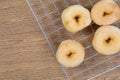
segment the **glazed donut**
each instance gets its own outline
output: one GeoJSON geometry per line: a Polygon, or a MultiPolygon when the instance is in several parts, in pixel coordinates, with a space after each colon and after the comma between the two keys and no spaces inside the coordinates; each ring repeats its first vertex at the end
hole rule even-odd
{"type": "Polygon", "coordinates": [[[95,4],[91,10],[91,16],[93,21],[98,25],[108,25],[113,23],[120,19],[120,9],[118,5],[117,6],[117,2],[116,4],[113,0],[101,0],[95,4]]]}
{"type": "Polygon", "coordinates": [[[116,53],[120,51],[120,29],[114,26],[103,26],[99,28],[95,33],[92,43],[94,48],[100,53],[106,55],[111,55],[116,53]]]}
{"type": "Polygon", "coordinates": [[[75,67],[79,65],[80,65],[84,58],[85,53],[84,48],[79,42],[72,40],[64,40],[66,41],[62,41],[56,53],[56,57],[58,61],[59,62],[65,67],[75,67]]]}
{"type": "Polygon", "coordinates": [[[62,14],[62,21],[65,28],[69,31],[74,33],[79,31],[83,29],[88,26],[91,22],[91,19],[89,10],[88,10],[85,8],[79,5],[73,5],[69,7],[64,10],[62,14]]]}

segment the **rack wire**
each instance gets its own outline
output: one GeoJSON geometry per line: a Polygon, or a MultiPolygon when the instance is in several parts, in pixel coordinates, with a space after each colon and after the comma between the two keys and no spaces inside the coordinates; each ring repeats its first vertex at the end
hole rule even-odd
{"type": "MultiPolygon", "coordinates": [[[[86,54],[85,58],[83,62],[80,66],[73,68],[66,68],[61,65],[60,64],[61,68],[66,76],[67,79],[70,80],[91,80],[95,78],[116,68],[120,67],[120,53],[116,54],[117,55],[107,56],[101,55],[95,51],[93,47],[92,46],[92,40],[94,33],[99,26],[93,23],[90,24],[89,27],[86,28],[80,32],[76,33],[71,33],[67,31],[66,30],[63,26],[61,20],[61,14],[63,10],[67,7],[71,5],[78,4],[79,4],[89,9],[93,6],[95,2],[100,1],[98,0],[26,0],[27,3],[35,18],[37,23],[46,39],[51,49],[54,56],[55,56],[55,53],[61,41],[68,39],[71,39],[76,40],[82,43],[85,48],[86,52],[86,54]]],[[[120,28],[120,21],[117,22],[113,24],[114,25],[120,28]]],[[[119,6],[120,4],[120,0],[115,0],[118,4],[119,6]]]]}

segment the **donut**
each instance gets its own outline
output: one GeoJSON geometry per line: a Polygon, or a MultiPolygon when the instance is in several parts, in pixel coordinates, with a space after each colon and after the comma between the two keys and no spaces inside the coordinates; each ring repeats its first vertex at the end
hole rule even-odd
{"type": "Polygon", "coordinates": [[[92,43],[93,46],[96,50],[97,51],[102,54],[107,55],[112,55],[118,53],[120,50],[120,29],[114,26],[108,25],[110,26],[103,26],[97,29],[97,31],[95,33],[92,43]]]}
{"type": "Polygon", "coordinates": [[[74,33],[79,31],[83,29],[88,26],[91,22],[91,19],[89,10],[79,5],[73,5],[65,9],[64,10],[62,13],[62,21],[65,28],[70,32],[74,33]]]}
{"type": "Polygon", "coordinates": [[[59,46],[57,51],[56,54],[57,61],[65,67],[75,67],[81,64],[84,58],[85,52],[84,47],[82,46],[83,45],[78,42],[73,40],[65,40],[61,42],[60,46],[59,46]]]}
{"type": "Polygon", "coordinates": [[[104,25],[108,25],[113,23],[119,20],[120,18],[120,9],[118,5],[117,6],[117,2],[116,4],[113,0],[101,0],[98,2],[92,7],[91,12],[91,17],[94,23],[98,24],[96,25],[102,25],[100,26],[104,25]]]}

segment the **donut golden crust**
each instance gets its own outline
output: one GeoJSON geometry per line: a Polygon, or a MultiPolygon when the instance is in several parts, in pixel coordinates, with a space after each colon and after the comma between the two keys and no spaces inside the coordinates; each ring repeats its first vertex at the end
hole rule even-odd
{"type": "Polygon", "coordinates": [[[118,5],[117,6],[117,2],[116,4],[113,0],[100,0],[102,1],[97,2],[93,7],[91,11],[91,15],[92,19],[96,24],[101,25],[108,25],[113,23],[120,19],[120,9],[118,5]]]}
{"type": "Polygon", "coordinates": [[[79,65],[80,65],[84,58],[85,53],[84,48],[79,42],[72,40],[66,40],[62,42],[61,43],[57,51],[56,56],[56,57],[59,63],[60,62],[63,66],[68,67],[75,67],[79,65]]]}
{"type": "Polygon", "coordinates": [[[100,53],[106,55],[111,55],[116,53],[120,51],[120,29],[116,28],[118,27],[112,26],[103,26],[99,28],[95,33],[92,44],[93,44],[93,47],[100,53]]]}
{"type": "Polygon", "coordinates": [[[62,14],[62,20],[63,24],[67,30],[74,33],[79,31],[83,29],[88,26],[91,22],[90,13],[87,9],[79,5],[74,5],[72,6],[71,6],[65,9],[62,14]]]}

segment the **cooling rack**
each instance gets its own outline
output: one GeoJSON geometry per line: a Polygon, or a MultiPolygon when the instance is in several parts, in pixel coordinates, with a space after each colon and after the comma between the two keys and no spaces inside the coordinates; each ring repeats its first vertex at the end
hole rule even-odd
{"type": "MultiPolygon", "coordinates": [[[[84,61],[83,62],[80,66],[73,68],[66,68],[61,65],[60,65],[65,75],[68,80],[91,80],[95,78],[116,68],[120,67],[120,53],[116,54],[117,55],[107,56],[101,55],[95,51],[91,44],[94,33],[99,26],[93,23],[90,24],[89,27],[88,27],[81,31],[77,33],[71,33],[67,31],[66,30],[63,25],[61,21],[61,14],[63,10],[67,7],[71,5],[78,4],[83,6],[89,9],[90,10],[92,6],[93,6],[95,2],[100,1],[98,0],[26,0],[27,3],[36,20],[37,23],[41,30],[49,45],[51,50],[52,50],[53,55],[55,56],[56,51],[61,41],[68,39],[71,39],[76,40],[82,43],[85,48],[86,52],[84,61]]],[[[114,25],[120,28],[120,21],[117,22],[113,24],[114,25]]],[[[115,0],[118,4],[119,6],[120,4],[120,0],[115,0]]]]}

